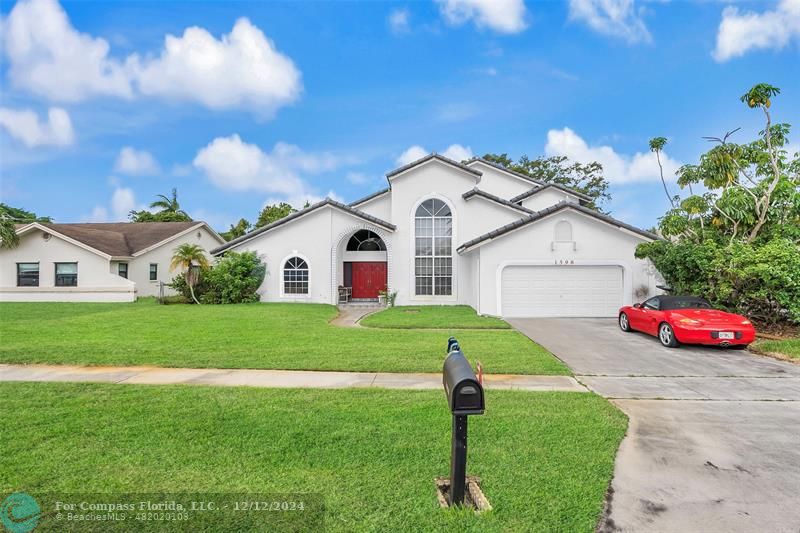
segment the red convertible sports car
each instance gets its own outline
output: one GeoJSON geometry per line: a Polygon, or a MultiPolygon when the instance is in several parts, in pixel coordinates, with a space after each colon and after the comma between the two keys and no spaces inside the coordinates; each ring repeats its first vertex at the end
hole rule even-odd
{"type": "Polygon", "coordinates": [[[619,312],[618,320],[620,328],[627,332],[635,330],[657,336],[662,344],[667,347],[677,347],[682,343],[740,347],[744,348],[755,339],[755,329],[749,320],[743,316],[713,309],[709,302],[702,298],[691,296],[671,296],[663,295],[653,297],[640,304],[622,307],[619,312]]]}

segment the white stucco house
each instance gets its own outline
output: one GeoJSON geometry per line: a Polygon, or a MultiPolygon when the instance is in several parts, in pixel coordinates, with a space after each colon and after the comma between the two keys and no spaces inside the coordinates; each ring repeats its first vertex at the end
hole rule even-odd
{"type": "Polygon", "coordinates": [[[433,154],[386,174],[389,187],[348,205],[327,199],[212,250],[218,256],[230,251],[256,251],[267,264],[268,273],[259,291],[262,301],[337,303],[343,288],[349,288],[355,300],[377,298],[379,290],[397,291],[397,305],[467,304],[482,314],[507,317],[576,316],[600,317],[615,316],[619,307],[656,291],[657,273],[649,262],[634,259],[635,246],[658,237],[582,205],[589,199],[567,188],[541,183],[478,158],[464,164],[433,154]]]}
{"type": "Polygon", "coordinates": [[[226,241],[204,222],[188,222],[116,223],[82,223],[70,224],[32,223],[18,226],[19,246],[10,249],[0,248],[0,301],[74,301],[125,302],[134,301],[136,297],[159,295],[159,282],[169,282],[178,273],[168,270],[174,249],[185,243],[197,244],[209,251],[226,241]]]}

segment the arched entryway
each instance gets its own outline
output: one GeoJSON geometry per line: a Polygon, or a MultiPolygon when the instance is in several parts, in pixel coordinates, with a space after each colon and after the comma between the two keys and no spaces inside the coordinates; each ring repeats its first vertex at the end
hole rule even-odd
{"type": "Polygon", "coordinates": [[[381,236],[369,229],[359,229],[352,234],[347,241],[343,254],[343,286],[351,288],[351,299],[356,300],[366,300],[377,299],[380,292],[386,290],[388,281],[387,247],[381,236]]]}

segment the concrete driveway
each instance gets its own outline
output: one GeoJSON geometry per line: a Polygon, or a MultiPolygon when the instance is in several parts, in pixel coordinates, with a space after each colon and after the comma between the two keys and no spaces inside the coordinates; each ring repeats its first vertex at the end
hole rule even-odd
{"type": "Polygon", "coordinates": [[[655,337],[620,331],[614,319],[511,319],[511,325],[552,352],[570,366],[578,379],[592,390],[608,398],[630,417],[629,431],[618,452],[608,511],[601,525],[601,531],[713,532],[756,531],[800,533],[800,507],[797,503],[800,492],[800,366],[766,358],[743,351],[697,347],[663,348],[655,337]]]}

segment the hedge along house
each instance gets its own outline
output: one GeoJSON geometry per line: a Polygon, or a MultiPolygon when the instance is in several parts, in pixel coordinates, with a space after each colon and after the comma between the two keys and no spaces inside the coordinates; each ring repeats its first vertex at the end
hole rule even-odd
{"type": "Polygon", "coordinates": [[[433,153],[387,174],[389,187],[348,205],[327,199],[212,250],[214,256],[230,251],[255,251],[266,263],[269,271],[259,291],[262,301],[338,303],[341,288],[349,288],[354,299],[375,299],[383,288],[397,292],[397,305],[470,305],[482,314],[500,316],[615,316],[619,307],[634,301],[634,294],[656,293],[657,275],[651,264],[633,257],[636,246],[657,236],[583,206],[589,198],[568,188],[545,184],[478,158],[463,164],[433,153]]]}
{"type": "Polygon", "coordinates": [[[209,251],[225,241],[204,222],[184,222],[44,224],[36,222],[18,226],[19,246],[10,249],[0,248],[0,301],[69,301],[130,302],[141,296],[155,296],[159,294],[159,284],[169,282],[177,273],[169,270],[174,249],[184,243],[196,244],[209,251]]]}

